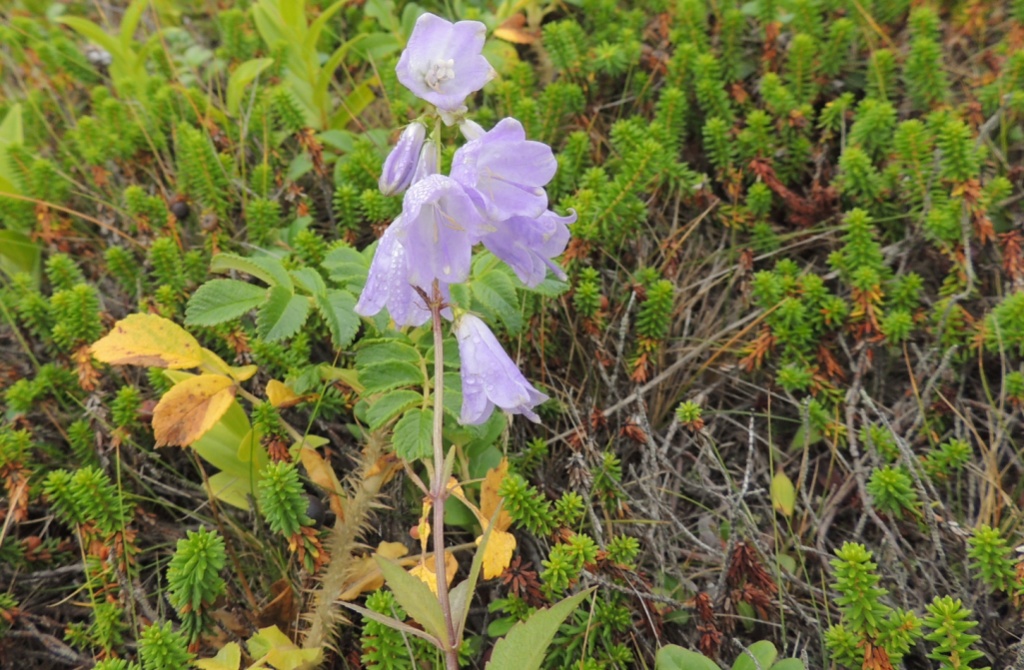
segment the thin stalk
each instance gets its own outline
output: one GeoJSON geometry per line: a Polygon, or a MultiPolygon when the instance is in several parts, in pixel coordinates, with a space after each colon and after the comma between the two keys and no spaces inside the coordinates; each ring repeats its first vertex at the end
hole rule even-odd
{"type": "Polygon", "coordinates": [[[435,279],[429,304],[431,310],[434,342],[434,390],[433,445],[434,465],[431,484],[431,497],[433,509],[433,524],[432,533],[434,544],[435,571],[438,597],[447,628],[447,643],[443,649],[445,656],[447,670],[459,670],[457,650],[459,645],[456,635],[446,575],[446,560],[444,540],[444,504],[448,494],[445,478],[445,459],[442,430],[443,426],[443,340],[441,311],[443,307],[443,300],[437,280],[435,279]]]}

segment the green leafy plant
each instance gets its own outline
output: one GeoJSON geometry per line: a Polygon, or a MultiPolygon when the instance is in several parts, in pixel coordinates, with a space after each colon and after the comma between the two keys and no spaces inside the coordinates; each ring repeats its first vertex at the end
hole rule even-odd
{"type": "MultiPolygon", "coordinates": [[[[805,668],[803,662],[796,658],[778,659],[778,652],[774,644],[768,641],[758,641],[743,651],[735,660],[732,666],[732,670],[751,670],[755,668],[778,670],[801,670],[805,668]]],[[[700,653],[690,651],[676,645],[666,645],[658,650],[655,665],[656,670],[714,670],[719,667],[713,660],[700,653]]]]}

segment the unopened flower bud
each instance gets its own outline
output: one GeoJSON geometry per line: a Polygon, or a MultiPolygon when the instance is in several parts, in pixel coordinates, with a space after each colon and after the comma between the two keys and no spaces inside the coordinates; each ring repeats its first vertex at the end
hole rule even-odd
{"type": "Polygon", "coordinates": [[[420,153],[412,178],[412,183],[415,183],[426,177],[439,173],[439,160],[438,147],[434,142],[424,144],[420,153]]]}
{"type": "Polygon", "coordinates": [[[414,172],[426,135],[426,126],[421,123],[414,122],[403,131],[395,147],[386,158],[379,181],[379,187],[381,192],[386,195],[393,195],[405,191],[412,182],[414,172]]]}
{"type": "Polygon", "coordinates": [[[471,141],[477,139],[485,134],[486,132],[482,126],[475,122],[467,119],[460,124],[460,131],[467,141],[471,141]]]}

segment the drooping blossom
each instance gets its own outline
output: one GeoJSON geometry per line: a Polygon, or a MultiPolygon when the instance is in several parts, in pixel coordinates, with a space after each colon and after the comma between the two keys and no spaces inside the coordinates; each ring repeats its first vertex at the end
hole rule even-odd
{"type": "Polygon", "coordinates": [[[402,214],[393,226],[397,228],[396,234],[407,252],[408,280],[412,284],[429,288],[435,279],[447,284],[465,281],[469,277],[472,247],[479,242],[482,235],[491,230],[462,186],[450,178],[439,174],[432,174],[414,183],[405,194],[402,214]]]}
{"type": "Polygon", "coordinates": [[[511,267],[522,282],[529,287],[535,287],[543,281],[549,268],[563,281],[566,277],[564,271],[552,260],[565,250],[570,237],[568,226],[576,221],[577,216],[575,212],[563,217],[550,210],[535,218],[523,217],[514,217],[495,225],[496,230],[483,236],[482,241],[488,250],[511,267]]]}
{"type": "Polygon", "coordinates": [[[456,151],[452,161],[451,177],[464,186],[487,216],[498,222],[514,216],[538,217],[547,209],[548,201],[544,187],[553,177],[557,169],[557,162],[550,147],[540,142],[527,140],[523,126],[514,118],[505,118],[489,131],[468,142],[456,151]]]}
{"type": "Polygon", "coordinates": [[[426,126],[418,122],[413,122],[404,130],[395,146],[385,160],[379,182],[380,191],[386,195],[391,195],[405,191],[412,182],[414,173],[426,135],[426,126]]]}
{"type": "Polygon", "coordinates": [[[539,417],[532,409],[549,398],[536,390],[522,374],[484,322],[474,315],[466,313],[456,318],[454,330],[460,351],[463,401],[459,422],[468,425],[478,425],[487,420],[496,406],[512,414],[521,414],[535,422],[539,422],[539,417]]]}
{"type": "Polygon", "coordinates": [[[369,271],[368,277],[354,310],[358,314],[368,317],[376,314],[385,307],[397,326],[420,326],[431,318],[431,312],[409,281],[408,254],[405,248],[398,240],[400,218],[389,227],[379,241],[369,271]]]}
{"type": "Polygon", "coordinates": [[[398,80],[420,98],[436,106],[447,123],[451,123],[454,116],[466,112],[465,99],[480,89],[495,76],[495,72],[482,53],[486,32],[485,24],[477,21],[461,21],[454,23],[429,13],[420,16],[396,67],[398,80]]]}

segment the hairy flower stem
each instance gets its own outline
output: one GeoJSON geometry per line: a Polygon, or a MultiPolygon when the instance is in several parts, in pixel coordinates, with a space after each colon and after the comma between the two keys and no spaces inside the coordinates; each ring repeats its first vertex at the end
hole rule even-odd
{"type": "Polygon", "coordinates": [[[444,540],[444,504],[448,494],[445,467],[445,458],[443,440],[443,320],[441,314],[444,304],[438,282],[435,278],[429,303],[432,319],[434,346],[434,399],[433,444],[434,464],[430,495],[433,509],[433,529],[435,572],[437,583],[437,592],[447,629],[447,641],[443,648],[447,670],[459,670],[457,651],[460,643],[456,640],[455,625],[453,617],[446,574],[446,560],[444,540]]]}

